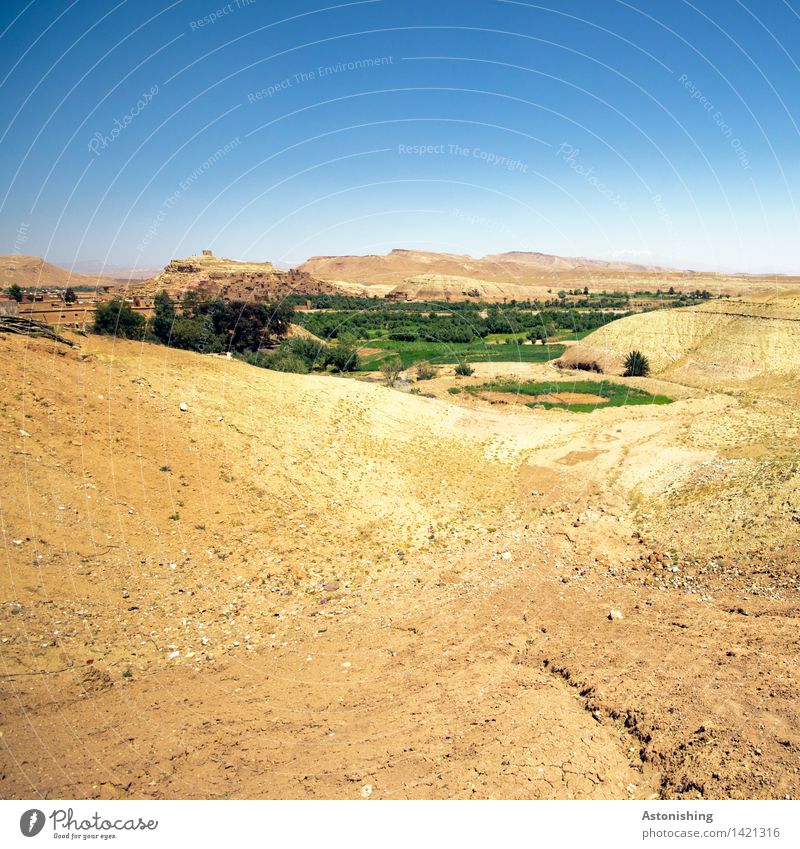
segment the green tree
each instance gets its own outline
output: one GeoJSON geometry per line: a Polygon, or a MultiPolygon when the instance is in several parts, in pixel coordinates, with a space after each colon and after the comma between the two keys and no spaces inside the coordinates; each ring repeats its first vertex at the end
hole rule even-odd
{"type": "Polygon", "coordinates": [[[95,311],[93,330],[96,333],[112,335],[122,338],[139,339],[143,336],[146,322],[142,315],[133,311],[130,305],[118,296],[109,301],[98,305],[95,311]]]}
{"type": "Polygon", "coordinates": [[[359,363],[359,357],[355,343],[352,337],[346,335],[337,337],[337,343],[330,350],[330,362],[334,370],[340,372],[351,372],[357,370],[359,363]]]}
{"type": "Polygon", "coordinates": [[[650,367],[649,362],[646,356],[638,350],[630,351],[624,362],[625,369],[623,373],[624,376],[639,376],[646,377],[650,372],[650,367]]]}
{"type": "Polygon", "coordinates": [[[309,370],[324,370],[329,363],[330,352],[327,345],[313,338],[299,336],[295,336],[284,341],[278,350],[287,354],[291,354],[300,358],[305,362],[309,370]]]}
{"type": "Polygon", "coordinates": [[[207,317],[193,318],[179,316],[175,318],[168,336],[168,344],[172,347],[204,353],[219,353],[225,349],[226,342],[224,338],[215,334],[211,322],[207,317]]]}
{"type": "Polygon", "coordinates": [[[72,287],[68,287],[65,291],[64,296],[64,302],[67,304],[74,304],[77,300],[77,295],[72,287]]]}
{"type": "Polygon", "coordinates": [[[14,300],[21,303],[23,296],[23,291],[17,284],[13,284],[6,289],[7,294],[14,300]]]}
{"type": "MultiPolygon", "coordinates": [[[[167,345],[171,344],[170,339],[177,315],[174,302],[170,295],[166,291],[162,290],[155,295],[154,302],[154,313],[151,324],[152,332],[156,339],[163,344],[167,345]]],[[[181,346],[176,345],[176,347],[185,347],[181,346]]]]}

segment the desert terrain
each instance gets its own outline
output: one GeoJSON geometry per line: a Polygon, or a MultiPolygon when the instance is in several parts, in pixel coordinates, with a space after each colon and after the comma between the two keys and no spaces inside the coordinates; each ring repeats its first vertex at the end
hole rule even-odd
{"type": "Polygon", "coordinates": [[[0,256],[0,289],[4,290],[10,286],[16,285],[24,289],[32,289],[49,288],[113,286],[120,282],[108,276],[97,276],[72,272],[39,257],[16,254],[0,256]]]}
{"type": "Polygon", "coordinates": [[[714,295],[739,296],[756,293],[792,292],[799,278],[770,275],[739,275],[674,269],[644,264],[559,256],[537,252],[514,251],[477,258],[467,255],[396,248],[383,255],[345,256],[314,256],[300,265],[298,270],[325,281],[350,294],[386,296],[422,300],[464,300],[467,296],[493,302],[547,298],[548,294],[563,289],[588,286],[592,291],[625,292],[674,288],[678,293],[706,289],[714,295]]]}
{"type": "Polygon", "coordinates": [[[5,798],[799,798],[800,742],[798,698],[800,491],[796,299],[787,298],[730,316],[706,315],[713,305],[634,316],[605,326],[565,352],[566,361],[581,347],[612,362],[641,339],[654,364],[652,377],[613,380],[670,396],[672,404],[598,408],[590,413],[527,407],[508,398],[447,390],[499,377],[536,380],[573,374],[553,363],[477,363],[474,376],[461,378],[444,366],[419,396],[369,379],[277,373],[228,359],[106,337],[71,335],[74,345],[1,334],[2,380],[0,430],[6,450],[0,510],[5,567],[0,578],[0,794],[5,798]]]}

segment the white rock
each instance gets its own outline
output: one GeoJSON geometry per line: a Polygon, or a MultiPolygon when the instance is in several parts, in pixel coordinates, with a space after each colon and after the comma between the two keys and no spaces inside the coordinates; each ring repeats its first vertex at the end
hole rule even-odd
{"type": "Polygon", "coordinates": [[[364,798],[370,798],[373,789],[371,784],[365,784],[361,790],[361,796],[364,798]]]}
{"type": "Polygon", "coordinates": [[[184,412],[188,411],[188,405],[184,402],[183,401],[180,405],[180,409],[183,413],[184,412]]]}
{"type": "Polygon", "coordinates": [[[624,618],[622,613],[620,610],[612,608],[609,613],[608,618],[610,620],[621,620],[624,618]]]}

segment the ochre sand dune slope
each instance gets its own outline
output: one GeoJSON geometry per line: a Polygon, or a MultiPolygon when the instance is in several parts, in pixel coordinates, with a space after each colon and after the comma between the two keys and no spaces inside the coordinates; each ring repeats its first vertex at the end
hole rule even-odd
{"type": "Polygon", "coordinates": [[[0,337],[2,376],[0,431],[6,451],[2,498],[0,796],[8,797],[272,797],[475,798],[797,797],[798,793],[797,578],[789,546],[797,484],[781,451],[798,424],[783,402],[698,392],[665,407],[614,408],[583,415],[562,411],[472,410],[335,377],[281,375],[223,359],[102,338],[81,338],[79,350],[21,337],[0,337]],[[723,476],[760,472],[785,490],[761,524],[738,526],[764,505],[741,486],[734,505],[702,501],[723,476]],[[726,522],[741,532],[727,551],[726,522]]]}
{"type": "Polygon", "coordinates": [[[620,372],[625,355],[634,348],[646,353],[655,374],[689,384],[721,387],[764,376],[800,376],[800,297],[789,293],[756,299],[713,300],[694,307],[645,313],[616,321],[599,329],[571,348],[562,359],[566,363],[595,358],[608,370],[620,372]]]}

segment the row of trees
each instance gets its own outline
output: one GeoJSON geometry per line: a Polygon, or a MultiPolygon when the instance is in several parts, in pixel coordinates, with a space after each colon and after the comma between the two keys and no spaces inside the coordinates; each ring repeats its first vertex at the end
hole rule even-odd
{"type": "Polygon", "coordinates": [[[275,345],[287,335],[293,316],[293,309],[285,303],[270,304],[202,298],[193,293],[184,298],[180,310],[167,291],[156,294],[153,317],[148,320],[119,297],[99,305],[95,311],[94,332],[132,339],[143,339],[178,348],[206,353],[257,351],[263,347],[275,345]]]}
{"type": "Polygon", "coordinates": [[[332,346],[310,338],[298,337],[286,338],[294,316],[293,308],[285,301],[275,304],[204,298],[189,292],[179,306],[166,291],[161,291],[155,296],[153,316],[148,320],[131,308],[130,304],[118,298],[99,305],[95,311],[94,332],[130,339],[138,339],[156,342],[172,347],[204,353],[231,352],[251,364],[276,370],[303,373],[330,368],[338,372],[355,371],[359,363],[355,339],[341,335],[332,346]]]}
{"type": "Polygon", "coordinates": [[[617,313],[594,309],[583,311],[564,306],[544,309],[536,312],[519,308],[490,305],[483,316],[478,311],[457,311],[447,314],[433,312],[405,312],[388,309],[299,313],[298,321],[318,337],[325,339],[335,339],[342,335],[351,335],[361,339],[387,337],[392,340],[408,342],[422,340],[431,342],[468,343],[492,334],[524,334],[530,338],[548,338],[563,332],[581,332],[595,329],[621,316],[617,313]]]}

